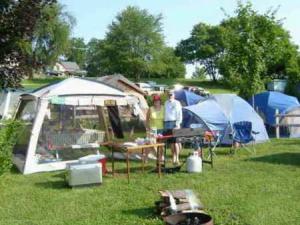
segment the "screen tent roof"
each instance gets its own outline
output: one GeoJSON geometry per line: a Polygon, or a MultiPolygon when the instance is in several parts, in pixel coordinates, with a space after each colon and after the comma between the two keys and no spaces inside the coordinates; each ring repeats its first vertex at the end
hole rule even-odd
{"type": "Polygon", "coordinates": [[[71,96],[90,95],[95,96],[99,95],[106,96],[113,96],[126,97],[125,93],[113,87],[107,85],[100,82],[79,78],[69,78],[59,82],[48,85],[38,89],[28,94],[37,98],[43,97],[44,98],[50,98],[54,96],[71,96]]]}

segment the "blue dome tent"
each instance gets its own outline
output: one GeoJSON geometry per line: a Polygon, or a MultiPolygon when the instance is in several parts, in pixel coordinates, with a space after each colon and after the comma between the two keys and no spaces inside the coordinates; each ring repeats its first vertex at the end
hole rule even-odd
{"type": "Polygon", "coordinates": [[[193,124],[197,124],[201,126],[210,131],[219,131],[223,137],[221,141],[222,144],[231,144],[232,142],[229,136],[232,130],[232,124],[236,122],[243,121],[248,121],[252,122],[253,131],[260,132],[255,137],[255,142],[263,142],[269,140],[269,138],[262,119],[249,104],[244,100],[238,96],[234,94],[217,94],[219,95],[214,95],[207,99],[202,101],[195,105],[189,106],[183,108],[183,127],[187,128],[193,124]]]}
{"type": "Polygon", "coordinates": [[[281,113],[285,113],[296,107],[300,107],[300,105],[297,99],[297,98],[278,92],[270,91],[266,91],[268,92],[263,92],[259,94],[254,95],[254,98],[253,98],[249,101],[251,105],[254,105],[254,107],[264,118],[266,124],[271,125],[275,125],[275,113],[276,109],[278,109],[280,114],[281,113]],[[254,104],[253,102],[254,99],[254,104]]]}
{"type": "Polygon", "coordinates": [[[182,89],[183,90],[175,91],[175,98],[179,101],[180,101],[183,106],[188,106],[196,104],[200,101],[205,99],[205,98],[190,91],[189,91],[182,89]]]}

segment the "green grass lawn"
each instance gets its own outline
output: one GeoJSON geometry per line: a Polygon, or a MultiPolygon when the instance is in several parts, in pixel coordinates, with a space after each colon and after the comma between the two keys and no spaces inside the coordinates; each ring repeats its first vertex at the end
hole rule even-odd
{"type": "MultiPolygon", "coordinates": [[[[171,85],[176,84],[178,83],[183,85],[198,86],[204,88],[208,90],[212,93],[230,93],[234,92],[232,90],[228,88],[220,82],[218,83],[214,83],[210,81],[206,81],[194,79],[185,79],[179,78],[177,79],[151,79],[149,80],[155,81],[159,84],[164,84],[171,85]]],[[[33,89],[38,88],[44,85],[46,85],[53,82],[56,82],[63,79],[64,78],[60,78],[55,77],[51,78],[37,78],[29,80],[23,80],[22,84],[24,88],[29,89],[33,89]]]]}
{"type": "MultiPolygon", "coordinates": [[[[179,78],[175,79],[149,79],[149,80],[157,82],[159,84],[164,84],[171,85],[178,84],[192,86],[196,86],[201,87],[209,91],[214,94],[221,93],[232,93],[233,91],[229,88],[222,84],[222,81],[217,82],[219,83],[214,83],[210,81],[201,80],[197,79],[190,79],[179,78]]],[[[144,80],[147,81],[148,79],[144,80]]]]}
{"type": "MultiPolygon", "coordinates": [[[[159,217],[154,214],[154,201],[159,199],[158,191],[165,189],[181,189],[188,188],[194,190],[200,197],[208,212],[213,218],[217,225],[225,224],[238,225],[269,225],[300,224],[300,139],[280,139],[256,146],[257,154],[253,155],[241,150],[233,156],[228,155],[228,148],[218,149],[214,169],[206,164],[202,174],[189,174],[184,171],[176,174],[168,174],[159,179],[156,174],[148,173],[142,174],[139,168],[140,164],[133,163],[132,179],[128,185],[125,173],[119,173],[114,179],[110,176],[105,177],[103,185],[83,188],[70,189],[65,184],[63,172],[43,173],[23,176],[14,169],[8,174],[0,178],[0,224],[15,225],[48,225],[115,224],[130,225],[163,224],[159,217]]],[[[117,162],[117,168],[122,170],[125,166],[125,162],[117,162]]]]}
{"type": "Polygon", "coordinates": [[[54,77],[50,77],[48,78],[40,78],[28,79],[24,79],[21,84],[22,84],[23,87],[27,89],[35,89],[48,84],[62,80],[63,78],[54,77]]]}

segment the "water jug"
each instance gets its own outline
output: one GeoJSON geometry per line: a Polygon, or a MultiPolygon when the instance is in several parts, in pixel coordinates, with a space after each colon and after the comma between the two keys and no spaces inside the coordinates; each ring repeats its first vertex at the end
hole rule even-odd
{"type": "Polygon", "coordinates": [[[157,132],[157,128],[152,128],[150,132],[150,143],[152,144],[156,144],[157,132]]]}
{"type": "Polygon", "coordinates": [[[200,156],[199,157],[198,152],[195,151],[192,155],[187,158],[187,172],[192,173],[198,173],[202,172],[202,160],[200,156]]]}

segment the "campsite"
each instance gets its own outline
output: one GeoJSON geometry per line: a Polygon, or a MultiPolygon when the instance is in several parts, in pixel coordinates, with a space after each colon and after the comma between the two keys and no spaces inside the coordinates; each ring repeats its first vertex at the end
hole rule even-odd
{"type": "MultiPolygon", "coordinates": [[[[229,148],[225,146],[216,147],[216,155],[213,168],[205,164],[201,174],[188,174],[184,167],[180,173],[164,174],[160,180],[156,174],[150,172],[154,165],[155,161],[149,161],[146,167],[146,174],[142,172],[140,161],[131,161],[132,170],[130,183],[128,183],[125,175],[126,165],[123,160],[116,160],[116,176],[114,177],[110,174],[105,175],[103,183],[100,187],[96,186],[86,188],[70,189],[65,180],[63,172],[38,173],[24,176],[14,167],[9,176],[5,176],[1,181],[1,194],[6,210],[1,212],[1,221],[10,224],[23,224],[24,218],[34,224],[109,224],[110,222],[128,224],[162,224],[161,219],[154,213],[153,202],[158,198],[158,190],[171,189],[183,189],[190,188],[199,193],[207,213],[213,215],[214,221],[220,221],[225,224],[231,223],[244,224],[245,218],[251,224],[260,224],[264,220],[278,225],[287,221],[293,222],[300,207],[295,207],[295,201],[300,191],[296,189],[298,177],[299,154],[298,147],[300,143],[298,139],[282,139],[276,140],[272,138],[264,143],[256,145],[256,155],[245,151],[240,151],[233,155],[229,155],[229,148]],[[272,208],[266,209],[265,204],[272,204],[272,208]],[[286,176],[295,177],[290,181],[286,176]],[[49,222],[48,217],[56,217],[49,222]],[[285,209],[281,207],[284,201],[285,209]],[[34,205],[30,204],[34,198],[34,205]],[[13,192],[15,197],[10,197],[13,192]],[[282,213],[286,214],[284,219],[282,213]],[[27,208],[28,203],[31,207],[27,208]]],[[[224,119],[226,125],[228,120],[223,109],[220,120],[224,119]]],[[[58,90],[69,91],[62,86],[56,84],[58,90]]],[[[187,157],[188,152],[183,152],[181,157],[187,157]]],[[[247,117],[247,113],[237,113],[247,117]]],[[[242,100],[236,104],[245,104],[242,100]]],[[[31,167],[32,171],[28,170],[31,174],[35,169],[31,167]]],[[[211,128],[214,124],[208,124],[211,128]]],[[[236,96],[232,94],[228,97],[236,96]]],[[[201,104],[206,104],[204,100],[201,104]]],[[[187,110],[191,110],[188,105],[187,110]]],[[[110,163],[106,166],[110,168],[110,163]]],[[[207,108],[211,111],[218,112],[207,108]]]]}
{"type": "Polygon", "coordinates": [[[175,0],[171,2],[136,1],[126,0],[121,2],[50,0],[7,0],[0,7],[0,225],[69,225],[119,224],[130,225],[265,225],[299,224],[300,168],[300,38],[293,24],[300,17],[293,13],[300,5],[292,1],[275,0],[272,6],[257,0],[248,1],[204,2],[175,0]]]}

